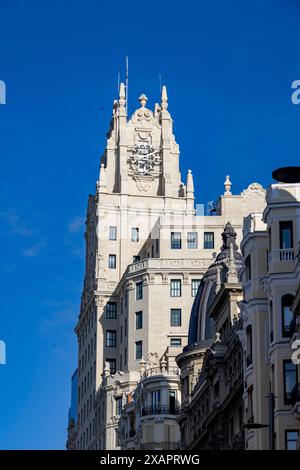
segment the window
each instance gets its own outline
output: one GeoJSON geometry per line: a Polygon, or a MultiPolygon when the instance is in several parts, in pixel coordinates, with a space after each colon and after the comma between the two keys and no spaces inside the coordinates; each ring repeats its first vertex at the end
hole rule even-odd
{"type": "Polygon", "coordinates": [[[214,249],[214,232],[204,232],[204,249],[214,249]]]}
{"type": "Polygon", "coordinates": [[[142,359],[142,341],[138,341],[136,342],[135,343],[135,359],[142,359]]]}
{"type": "Polygon", "coordinates": [[[117,317],[117,303],[115,302],[108,302],[106,306],[106,318],[109,319],[116,319],[117,317]]]}
{"type": "Polygon", "coordinates": [[[176,410],[176,391],[174,390],[169,390],[169,410],[170,414],[175,414],[176,410]]]}
{"type": "Polygon", "coordinates": [[[297,383],[297,366],[290,361],[286,359],[283,363],[284,386],[284,400],[285,404],[290,404],[292,400],[292,393],[294,388],[297,383]]]}
{"type": "Polygon", "coordinates": [[[198,236],[197,232],[188,232],[187,235],[187,248],[190,249],[197,249],[198,247],[198,236]]]}
{"type": "Polygon", "coordinates": [[[139,262],[140,260],[140,256],[136,255],[134,255],[133,258],[133,263],[139,262]]]}
{"type": "Polygon", "coordinates": [[[171,232],[171,249],[181,249],[181,233],[179,232],[171,232]]]}
{"type": "Polygon", "coordinates": [[[122,408],[123,402],[122,397],[118,397],[117,399],[116,397],[116,415],[120,416],[122,413],[122,408]]]}
{"type": "Polygon", "coordinates": [[[152,245],[151,248],[151,257],[154,258],[154,245],[152,245]]]}
{"type": "Polygon", "coordinates": [[[290,325],[293,318],[293,314],[291,310],[291,307],[294,300],[294,298],[291,294],[287,294],[282,297],[281,301],[282,319],[282,336],[285,337],[290,337],[291,335],[291,325],[290,325]]]}
{"type": "Polygon", "coordinates": [[[181,338],[171,338],[170,343],[171,346],[177,347],[181,346],[182,342],[181,343],[181,338]]]}
{"type": "Polygon", "coordinates": [[[199,287],[201,281],[198,279],[194,280],[192,280],[191,287],[191,293],[192,297],[195,297],[198,291],[198,287],[199,287]]]}
{"type": "Polygon", "coordinates": [[[143,327],[143,313],[142,311],[138,311],[137,313],[136,311],[136,330],[144,328],[143,327]]]}
{"type": "Polygon", "coordinates": [[[155,243],[156,245],[156,253],[160,252],[159,251],[159,239],[156,239],[155,243]]]}
{"type": "Polygon", "coordinates": [[[112,254],[109,254],[109,269],[116,269],[116,255],[112,254]]]}
{"type": "Polygon", "coordinates": [[[151,392],[151,404],[152,412],[153,412],[157,411],[160,405],[160,390],[155,390],[151,392]]]}
{"type": "Polygon", "coordinates": [[[143,299],[143,282],[141,281],[136,283],[136,300],[140,300],[143,299]]]}
{"type": "Polygon", "coordinates": [[[139,228],[135,227],[132,227],[131,230],[131,241],[134,242],[139,242],[139,228]]]}
{"type": "Polygon", "coordinates": [[[247,350],[246,363],[247,367],[249,367],[252,363],[252,327],[250,324],[246,329],[247,350]]]}
{"type": "Polygon", "coordinates": [[[180,327],[181,325],[181,309],[171,309],[171,315],[170,322],[172,327],[180,327]]]}
{"type": "Polygon", "coordinates": [[[115,226],[110,226],[109,229],[109,240],[114,241],[117,239],[117,227],[115,226]]]}
{"type": "Polygon", "coordinates": [[[250,254],[246,257],[245,262],[245,271],[246,281],[247,283],[250,279],[251,281],[251,256],[250,254]]]}
{"type": "Polygon", "coordinates": [[[116,331],[114,330],[107,330],[106,333],[106,347],[116,347],[116,331]]]}
{"type": "Polygon", "coordinates": [[[283,222],[279,222],[280,234],[280,249],[289,249],[293,248],[293,225],[292,221],[281,221],[283,222]]]}
{"type": "Polygon", "coordinates": [[[181,297],[181,280],[179,279],[172,279],[170,285],[170,293],[171,297],[181,297]]]}
{"type": "Polygon", "coordinates": [[[285,432],[285,449],[288,450],[297,450],[297,444],[299,436],[299,431],[297,430],[288,430],[286,431],[285,432]]]}

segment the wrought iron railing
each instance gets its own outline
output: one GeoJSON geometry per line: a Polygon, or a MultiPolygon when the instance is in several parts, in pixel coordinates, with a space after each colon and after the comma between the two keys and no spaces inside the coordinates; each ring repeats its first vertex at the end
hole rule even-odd
{"type": "Polygon", "coordinates": [[[157,415],[167,415],[165,414],[172,415],[178,415],[180,411],[179,407],[156,405],[152,405],[154,406],[143,407],[142,410],[142,416],[157,415]]]}

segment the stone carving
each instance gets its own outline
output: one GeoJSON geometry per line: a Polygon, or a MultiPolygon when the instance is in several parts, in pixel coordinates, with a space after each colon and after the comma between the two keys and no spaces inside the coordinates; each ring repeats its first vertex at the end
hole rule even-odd
{"type": "Polygon", "coordinates": [[[158,357],[157,353],[155,353],[149,352],[146,362],[147,368],[151,368],[158,367],[159,363],[158,357]]]}
{"type": "Polygon", "coordinates": [[[230,180],[230,176],[228,175],[227,174],[224,184],[225,192],[224,194],[230,195],[231,193],[231,188],[232,184],[230,180]]]}
{"type": "Polygon", "coordinates": [[[149,143],[145,142],[138,142],[132,150],[128,160],[130,167],[135,175],[143,176],[151,174],[155,169],[155,167],[160,167],[162,161],[160,153],[160,149],[154,149],[149,143]]]}

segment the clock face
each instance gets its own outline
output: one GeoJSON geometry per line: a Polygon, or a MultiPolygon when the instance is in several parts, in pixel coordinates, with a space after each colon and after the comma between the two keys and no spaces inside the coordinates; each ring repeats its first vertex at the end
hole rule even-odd
{"type": "Polygon", "coordinates": [[[154,170],[154,167],[160,165],[161,159],[159,152],[161,151],[159,149],[155,150],[147,143],[143,142],[138,142],[134,148],[129,158],[129,163],[134,173],[141,176],[148,175],[154,170]]]}

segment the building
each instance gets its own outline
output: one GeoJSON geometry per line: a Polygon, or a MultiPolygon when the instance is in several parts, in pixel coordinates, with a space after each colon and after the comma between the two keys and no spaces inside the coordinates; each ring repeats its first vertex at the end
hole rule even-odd
{"type": "Polygon", "coordinates": [[[284,182],[271,184],[267,191],[266,198],[267,205],[262,214],[250,214],[245,222],[242,250],[244,261],[244,266],[241,272],[241,278],[244,288],[244,301],[239,303],[244,325],[243,347],[244,351],[244,379],[245,383],[244,398],[246,414],[246,449],[291,449],[296,447],[299,436],[300,415],[299,376],[299,361],[293,360],[293,347],[297,349],[296,341],[299,336],[299,295],[300,273],[299,253],[300,229],[300,182],[290,182],[296,169],[279,173],[279,180],[284,182]]]}
{"type": "MultiPolygon", "coordinates": [[[[186,183],[182,182],[179,167],[179,148],[173,132],[173,122],[168,110],[167,88],[162,88],[161,103],[155,105],[154,112],[147,108],[147,98],[144,94],[139,97],[140,105],[128,120],[124,85],[121,83],[119,98],[114,103],[105,152],[101,159],[100,172],[95,194],[89,197],[86,224],[86,267],[79,319],[75,329],[78,340],[78,388],[77,425],[68,439],[67,447],[79,449],[114,449],[132,445],[119,440],[125,435],[118,427],[123,408],[132,398],[141,379],[148,388],[149,377],[145,377],[145,371],[160,368],[164,373],[163,389],[175,393],[176,408],[180,404],[179,375],[165,376],[164,362],[170,363],[176,352],[187,344],[189,315],[200,281],[212,261],[217,242],[228,219],[234,224],[237,234],[237,242],[241,243],[243,220],[253,210],[262,210],[265,196],[263,188],[255,183],[238,195],[231,194],[231,183],[228,176],[225,182],[225,193],[219,198],[212,215],[205,216],[202,207],[194,208],[194,185],[191,170],[187,173],[186,183]]],[[[170,430],[174,447],[178,441],[178,425],[174,417],[160,413],[160,420],[166,420],[166,426],[175,426],[175,430],[170,430]]],[[[135,446],[149,445],[152,431],[144,429],[149,435],[135,446]]],[[[159,409],[149,401],[140,408],[159,409]]],[[[153,419],[148,412],[143,417],[143,422],[153,419]]],[[[156,445],[165,445],[166,439],[160,439],[156,445]]],[[[164,399],[166,391],[162,390],[159,396],[164,399]]],[[[166,407],[158,397],[159,407],[166,407]]]]}
{"type": "Polygon", "coordinates": [[[243,367],[242,346],[239,339],[239,334],[242,327],[239,311],[238,303],[242,298],[242,287],[238,280],[238,273],[242,265],[242,259],[236,243],[236,232],[228,221],[222,235],[223,244],[220,252],[205,274],[200,285],[191,317],[189,329],[189,342],[181,354],[177,356],[176,360],[181,370],[182,407],[178,420],[181,430],[182,441],[181,445],[183,449],[203,450],[222,449],[240,449],[244,447],[243,432],[243,415],[244,411],[243,396],[243,367]]]}

